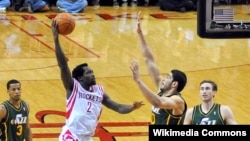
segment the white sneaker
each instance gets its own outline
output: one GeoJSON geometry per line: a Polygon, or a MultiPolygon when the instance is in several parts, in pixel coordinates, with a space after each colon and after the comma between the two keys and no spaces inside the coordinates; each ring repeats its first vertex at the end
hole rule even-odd
{"type": "Polygon", "coordinates": [[[67,13],[67,10],[63,8],[59,7],[57,7],[59,12],[65,13],[63,12],[67,13]]]}
{"type": "Polygon", "coordinates": [[[6,13],[6,7],[1,7],[0,9],[0,13],[6,13]]]}
{"type": "Polygon", "coordinates": [[[113,2],[113,7],[115,8],[119,8],[119,3],[116,1],[113,2]]]}
{"type": "Polygon", "coordinates": [[[137,2],[133,1],[131,3],[131,7],[137,7],[137,2]]]}
{"type": "Polygon", "coordinates": [[[100,7],[99,0],[96,0],[94,3],[94,9],[98,9],[100,7]]]}
{"type": "Polygon", "coordinates": [[[18,12],[22,12],[26,11],[30,13],[33,13],[32,7],[31,3],[28,3],[26,4],[18,10],[20,11],[18,12]]]}
{"type": "Polygon", "coordinates": [[[122,5],[123,8],[125,8],[129,5],[128,4],[127,2],[123,2],[122,5]]]}
{"type": "Polygon", "coordinates": [[[29,13],[33,13],[32,7],[31,3],[27,3],[27,9],[29,13]]]}

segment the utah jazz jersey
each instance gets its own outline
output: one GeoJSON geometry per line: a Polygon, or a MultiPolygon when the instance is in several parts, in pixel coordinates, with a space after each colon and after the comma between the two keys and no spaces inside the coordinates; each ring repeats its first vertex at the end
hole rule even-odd
{"type": "MultiPolygon", "coordinates": [[[[185,104],[185,108],[183,112],[183,114],[179,115],[173,115],[172,112],[172,108],[171,110],[165,109],[157,108],[153,106],[152,107],[152,111],[151,124],[154,125],[182,125],[183,123],[185,114],[187,109],[187,105],[185,101],[181,96],[180,94],[174,94],[180,97],[184,100],[185,104]]],[[[172,95],[170,96],[166,96],[169,97],[174,96],[172,95]]],[[[157,94],[160,95],[162,94],[157,94]]]]}
{"type": "Polygon", "coordinates": [[[224,123],[223,119],[220,112],[220,104],[214,104],[208,113],[204,113],[202,110],[201,105],[197,105],[194,107],[192,119],[192,124],[195,125],[223,125],[224,123]]]}
{"type": "Polygon", "coordinates": [[[7,112],[6,114],[6,118],[4,118],[1,124],[1,130],[2,134],[1,137],[2,137],[1,141],[22,141],[25,139],[27,127],[28,110],[27,106],[24,101],[21,101],[20,106],[21,107],[17,108],[8,101],[6,101],[2,103],[5,107],[7,112]]]}

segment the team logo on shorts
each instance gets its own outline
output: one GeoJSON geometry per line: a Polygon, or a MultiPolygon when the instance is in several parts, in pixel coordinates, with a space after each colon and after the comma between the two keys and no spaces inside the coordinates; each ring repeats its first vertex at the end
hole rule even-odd
{"type": "Polygon", "coordinates": [[[68,131],[62,136],[63,140],[64,141],[78,141],[78,139],[73,136],[70,131],[68,131]]]}

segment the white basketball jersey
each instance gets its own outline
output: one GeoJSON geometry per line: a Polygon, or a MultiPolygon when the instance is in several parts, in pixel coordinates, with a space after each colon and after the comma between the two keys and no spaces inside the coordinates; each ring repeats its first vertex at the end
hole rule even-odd
{"type": "Polygon", "coordinates": [[[99,118],[101,114],[102,108],[102,103],[104,91],[103,92],[103,87],[99,85],[95,85],[91,86],[90,91],[85,90],[78,81],[74,79],[74,87],[70,97],[69,98],[66,102],[66,123],[64,128],[66,128],[70,130],[70,131],[78,136],[79,135],[91,136],[95,134],[95,130],[98,123],[99,118]]]}

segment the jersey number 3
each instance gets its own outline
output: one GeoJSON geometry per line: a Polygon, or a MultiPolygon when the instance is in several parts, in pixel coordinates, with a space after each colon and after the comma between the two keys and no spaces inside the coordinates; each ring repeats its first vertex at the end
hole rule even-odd
{"type": "Polygon", "coordinates": [[[17,136],[21,136],[22,135],[22,131],[23,129],[22,125],[18,125],[17,128],[16,136],[17,134],[17,136]]]}

